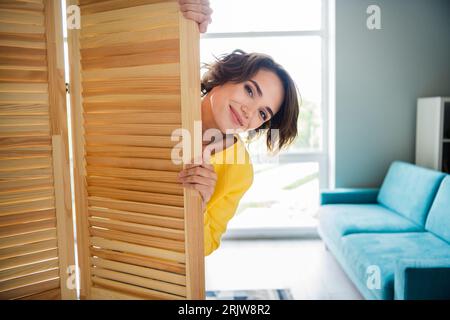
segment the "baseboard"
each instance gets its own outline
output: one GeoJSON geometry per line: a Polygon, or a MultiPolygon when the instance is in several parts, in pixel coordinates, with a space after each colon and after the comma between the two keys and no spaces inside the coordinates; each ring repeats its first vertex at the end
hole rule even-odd
{"type": "Polygon", "coordinates": [[[269,239],[320,239],[318,232],[316,227],[279,227],[275,228],[229,228],[221,239],[226,240],[269,239]]]}

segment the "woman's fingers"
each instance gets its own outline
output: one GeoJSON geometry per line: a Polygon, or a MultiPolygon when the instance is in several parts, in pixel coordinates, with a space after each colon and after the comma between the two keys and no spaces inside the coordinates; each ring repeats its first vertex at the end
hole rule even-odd
{"type": "Polygon", "coordinates": [[[185,18],[192,20],[198,23],[200,32],[204,34],[207,30],[208,24],[212,22],[211,15],[214,12],[211,8],[208,0],[179,0],[180,8],[185,18]]]}
{"type": "Polygon", "coordinates": [[[199,165],[187,165],[186,168],[179,173],[179,177],[198,176],[203,176],[201,177],[209,178],[215,180],[217,180],[217,175],[214,170],[212,165],[210,164],[204,164],[206,163],[199,165]]]}
{"type": "Polygon", "coordinates": [[[202,200],[202,208],[204,209],[207,203],[210,199],[215,190],[215,188],[217,181],[217,175],[214,169],[213,165],[204,162],[200,164],[190,164],[186,165],[184,169],[179,173],[178,177],[178,181],[186,188],[190,188],[196,190],[201,194],[202,200]]]}
{"type": "Polygon", "coordinates": [[[200,164],[187,164],[184,169],[180,171],[179,175],[180,177],[184,176],[199,175],[204,177],[217,179],[217,175],[212,164],[206,163],[202,163],[200,164]]]}
{"type": "Polygon", "coordinates": [[[209,21],[205,21],[201,23],[200,22],[199,29],[200,33],[206,33],[207,31],[208,24],[210,23],[209,21]]]}
{"type": "Polygon", "coordinates": [[[184,11],[183,14],[187,19],[193,20],[198,23],[200,24],[206,20],[207,20],[207,16],[204,14],[199,12],[193,11],[184,11]]]}
{"type": "Polygon", "coordinates": [[[209,16],[211,15],[213,11],[209,6],[198,4],[182,4],[180,7],[181,11],[184,12],[191,11],[201,13],[205,15],[205,16],[209,16]]]}
{"type": "Polygon", "coordinates": [[[187,176],[181,177],[179,179],[180,182],[187,183],[194,183],[204,185],[206,186],[215,185],[216,181],[215,179],[207,177],[192,175],[191,176],[187,176]]]}

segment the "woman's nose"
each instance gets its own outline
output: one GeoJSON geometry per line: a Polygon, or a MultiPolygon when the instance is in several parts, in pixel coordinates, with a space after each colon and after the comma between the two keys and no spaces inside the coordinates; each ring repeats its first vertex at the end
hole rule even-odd
{"type": "Polygon", "coordinates": [[[252,114],[251,109],[252,108],[250,108],[245,105],[243,105],[242,108],[243,113],[246,119],[251,119],[252,114]]]}

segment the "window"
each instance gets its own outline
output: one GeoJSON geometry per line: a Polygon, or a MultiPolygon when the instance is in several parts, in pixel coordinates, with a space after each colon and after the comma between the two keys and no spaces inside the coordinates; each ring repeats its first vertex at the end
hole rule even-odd
{"type": "MultiPolygon", "coordinates": [[[[294,144],[286,151],[280,153],[280,164],[258,163],[254,164],[255,176],[254,184],[242,199],[236,217],[230,222],[229,229],[255,227],[255,221],[261,223],[258,227],[271,226],[292,226],[293,222],[302,226],[314,224],[311,220],[318,204],[319,188],[328,185],[328,163],[326,117],[328,71],[327,66],[328,53],[327,18],[327,0],[226,0],[210,0],[213,12],[213,22],[209,27],[207,33],[201,36],[201,62],[213,62],[215,57],[239,49],[249,52],[262,52],[270,55],[288,71],[296,83],[301,96],[301,105],[298,125],[299,135],[294,144]]],[[[253,150],[260,150],[265,144],[263,138],[249,145],[249,150],[253,160],[253,150]]]]}

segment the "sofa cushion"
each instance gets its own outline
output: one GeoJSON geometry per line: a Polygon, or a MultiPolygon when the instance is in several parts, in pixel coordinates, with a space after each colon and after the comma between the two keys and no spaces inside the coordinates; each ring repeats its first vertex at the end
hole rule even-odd
{"type": "Polygon", "coordinates": [[[325,233],[328,238],[338,244],[342,236],[354,233],[379,232],[407,232],[422,231],[423,228],[400,215],[380,205],[374,204],[365,204],[361,205],[355,204],[332,204],[328,205],[324,205],[319,208],[318,215],[321,232],[325,233]]]}
{"type": "Polygon", "coordinates": [[[394,277],[396,262],[401,259],[415,259],[450,258],[450,245],[429,232],[408,232],[406,233],[398,233],[354,234],[343,237],[342,242],[342,254],[354,274],[368,289],[377,299],[394,299],[394,277]],[[380,288],[369,288],[367,284],[369,276],[369,270],[379,269],[380,273],[380,288]]]}
{"type": "Polygon", "coordinates": [[[404,162],[398,161],[394,161],[391,165],[381,187],[377,200],[381,204],[392,210],[396,211],[411,220],[420,225],[425,226],[426,217],[441,182],[445,175],[444,173],[428,169],[404,162]]]}
{"type": "Polygon", "coordinates": [[[426,225],[426,229],[432,232],[448,242],[450,242],[450,175],[447,175],[441,184],[431,208],[427,218],[426,225]]]}

